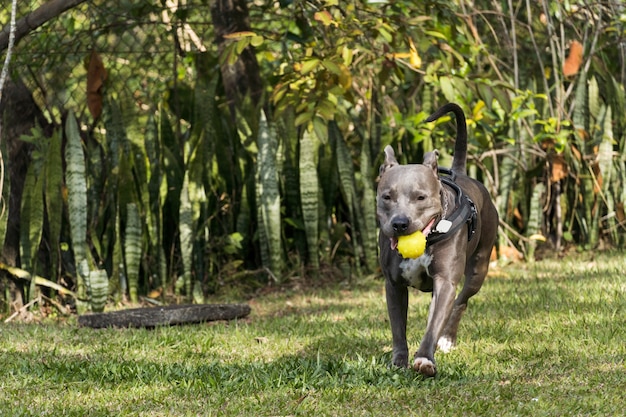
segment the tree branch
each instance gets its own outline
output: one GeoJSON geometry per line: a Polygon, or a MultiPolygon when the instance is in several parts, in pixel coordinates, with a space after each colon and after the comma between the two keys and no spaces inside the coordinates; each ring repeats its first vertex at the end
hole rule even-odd
{"type": "MultiPolygon", "coordinates": [[[[48,21],[58,16],[64,12],[85,2],[87,0],[49,0],[37,9],[19,20],[16,24],[15,37],[15,44],[31,31],[39,27],[48,21]]],[[[8,46],[10,33],[10,25],[7,25],[0,33],[0,52],[4,51],[8,46]]]]}

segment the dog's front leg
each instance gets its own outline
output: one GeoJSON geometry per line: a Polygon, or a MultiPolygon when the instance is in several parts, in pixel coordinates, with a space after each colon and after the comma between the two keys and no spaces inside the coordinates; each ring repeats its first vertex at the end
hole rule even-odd
{"type": "Polygon", "coordinates": [[[426,331],[419,348],[415,355],[412,367],[416,371],[428,376],[433,376],[437,373],[434,356],[438,339],[450,315],[453,305],[455,297],[455,285],[448,279],[441,276],[435,276],[433,280],[434,284],[433,293],[433,297],[430,305],[428,321],[426,331]]]}
{"type": "Polygon", "coordinates": [[[404,368],[408,367],[408,348],[406,335],[408,304],[408,289],[405,285],[393,283],[388,277],[386,280],[386,296],[387,306],[392,333],[393,348],[392,355],[392,361],[393,365],[404,368]]]}

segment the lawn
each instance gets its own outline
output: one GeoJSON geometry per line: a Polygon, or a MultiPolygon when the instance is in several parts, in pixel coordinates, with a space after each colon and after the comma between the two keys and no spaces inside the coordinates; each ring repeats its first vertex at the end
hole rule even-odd
{"type": "MultiPolygon", "coordinates": [[[[94,330],[77,327],[74,319],[40,324],[0,323],[0,415],[21,416],[199,416],[406,416],[410,415],[491,416],[617,416],[626,411],[626,276],[625,254],[595,254],[493,268],[481,292],[472,301],[459,329],[459,346],[449,354],[437,353],[439,375],[429,380],[410,371],[389,368],[391,344],[381,278],[368,277],[349,284],[334,284],[322,289],[292,287],[248,300],[253,312],[246,320],[144,330],[94,330]]],[[[430,296],[416,291],[411,294],[409,341],[415,351],[424,329],[430,296]]]]}

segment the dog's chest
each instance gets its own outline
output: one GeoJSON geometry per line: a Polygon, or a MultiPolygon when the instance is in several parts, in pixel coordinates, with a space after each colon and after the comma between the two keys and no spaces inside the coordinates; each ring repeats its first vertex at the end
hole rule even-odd
{"type": "Polygon", "coordinates": [[[405,259],[400,262],[401,275],[409,285],[416,288],[420,288],[424,280],[428,275],[428,268],[432,260],[432,255],[426,253],[419,257],[414,259],[405,259]]]}

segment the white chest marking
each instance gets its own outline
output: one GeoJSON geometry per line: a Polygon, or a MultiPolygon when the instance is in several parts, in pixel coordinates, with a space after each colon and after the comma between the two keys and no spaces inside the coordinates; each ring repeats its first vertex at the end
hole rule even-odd
{"type": "Polygon", "coordinates": [[[421,284],[423,274],[428,274],[428,267],[432,260],[432,255],[428,254],[424,254],[416,259],[405,259],[400,262],[401,275],[409,284],[411,286],[419,288],[421,284]]]}

